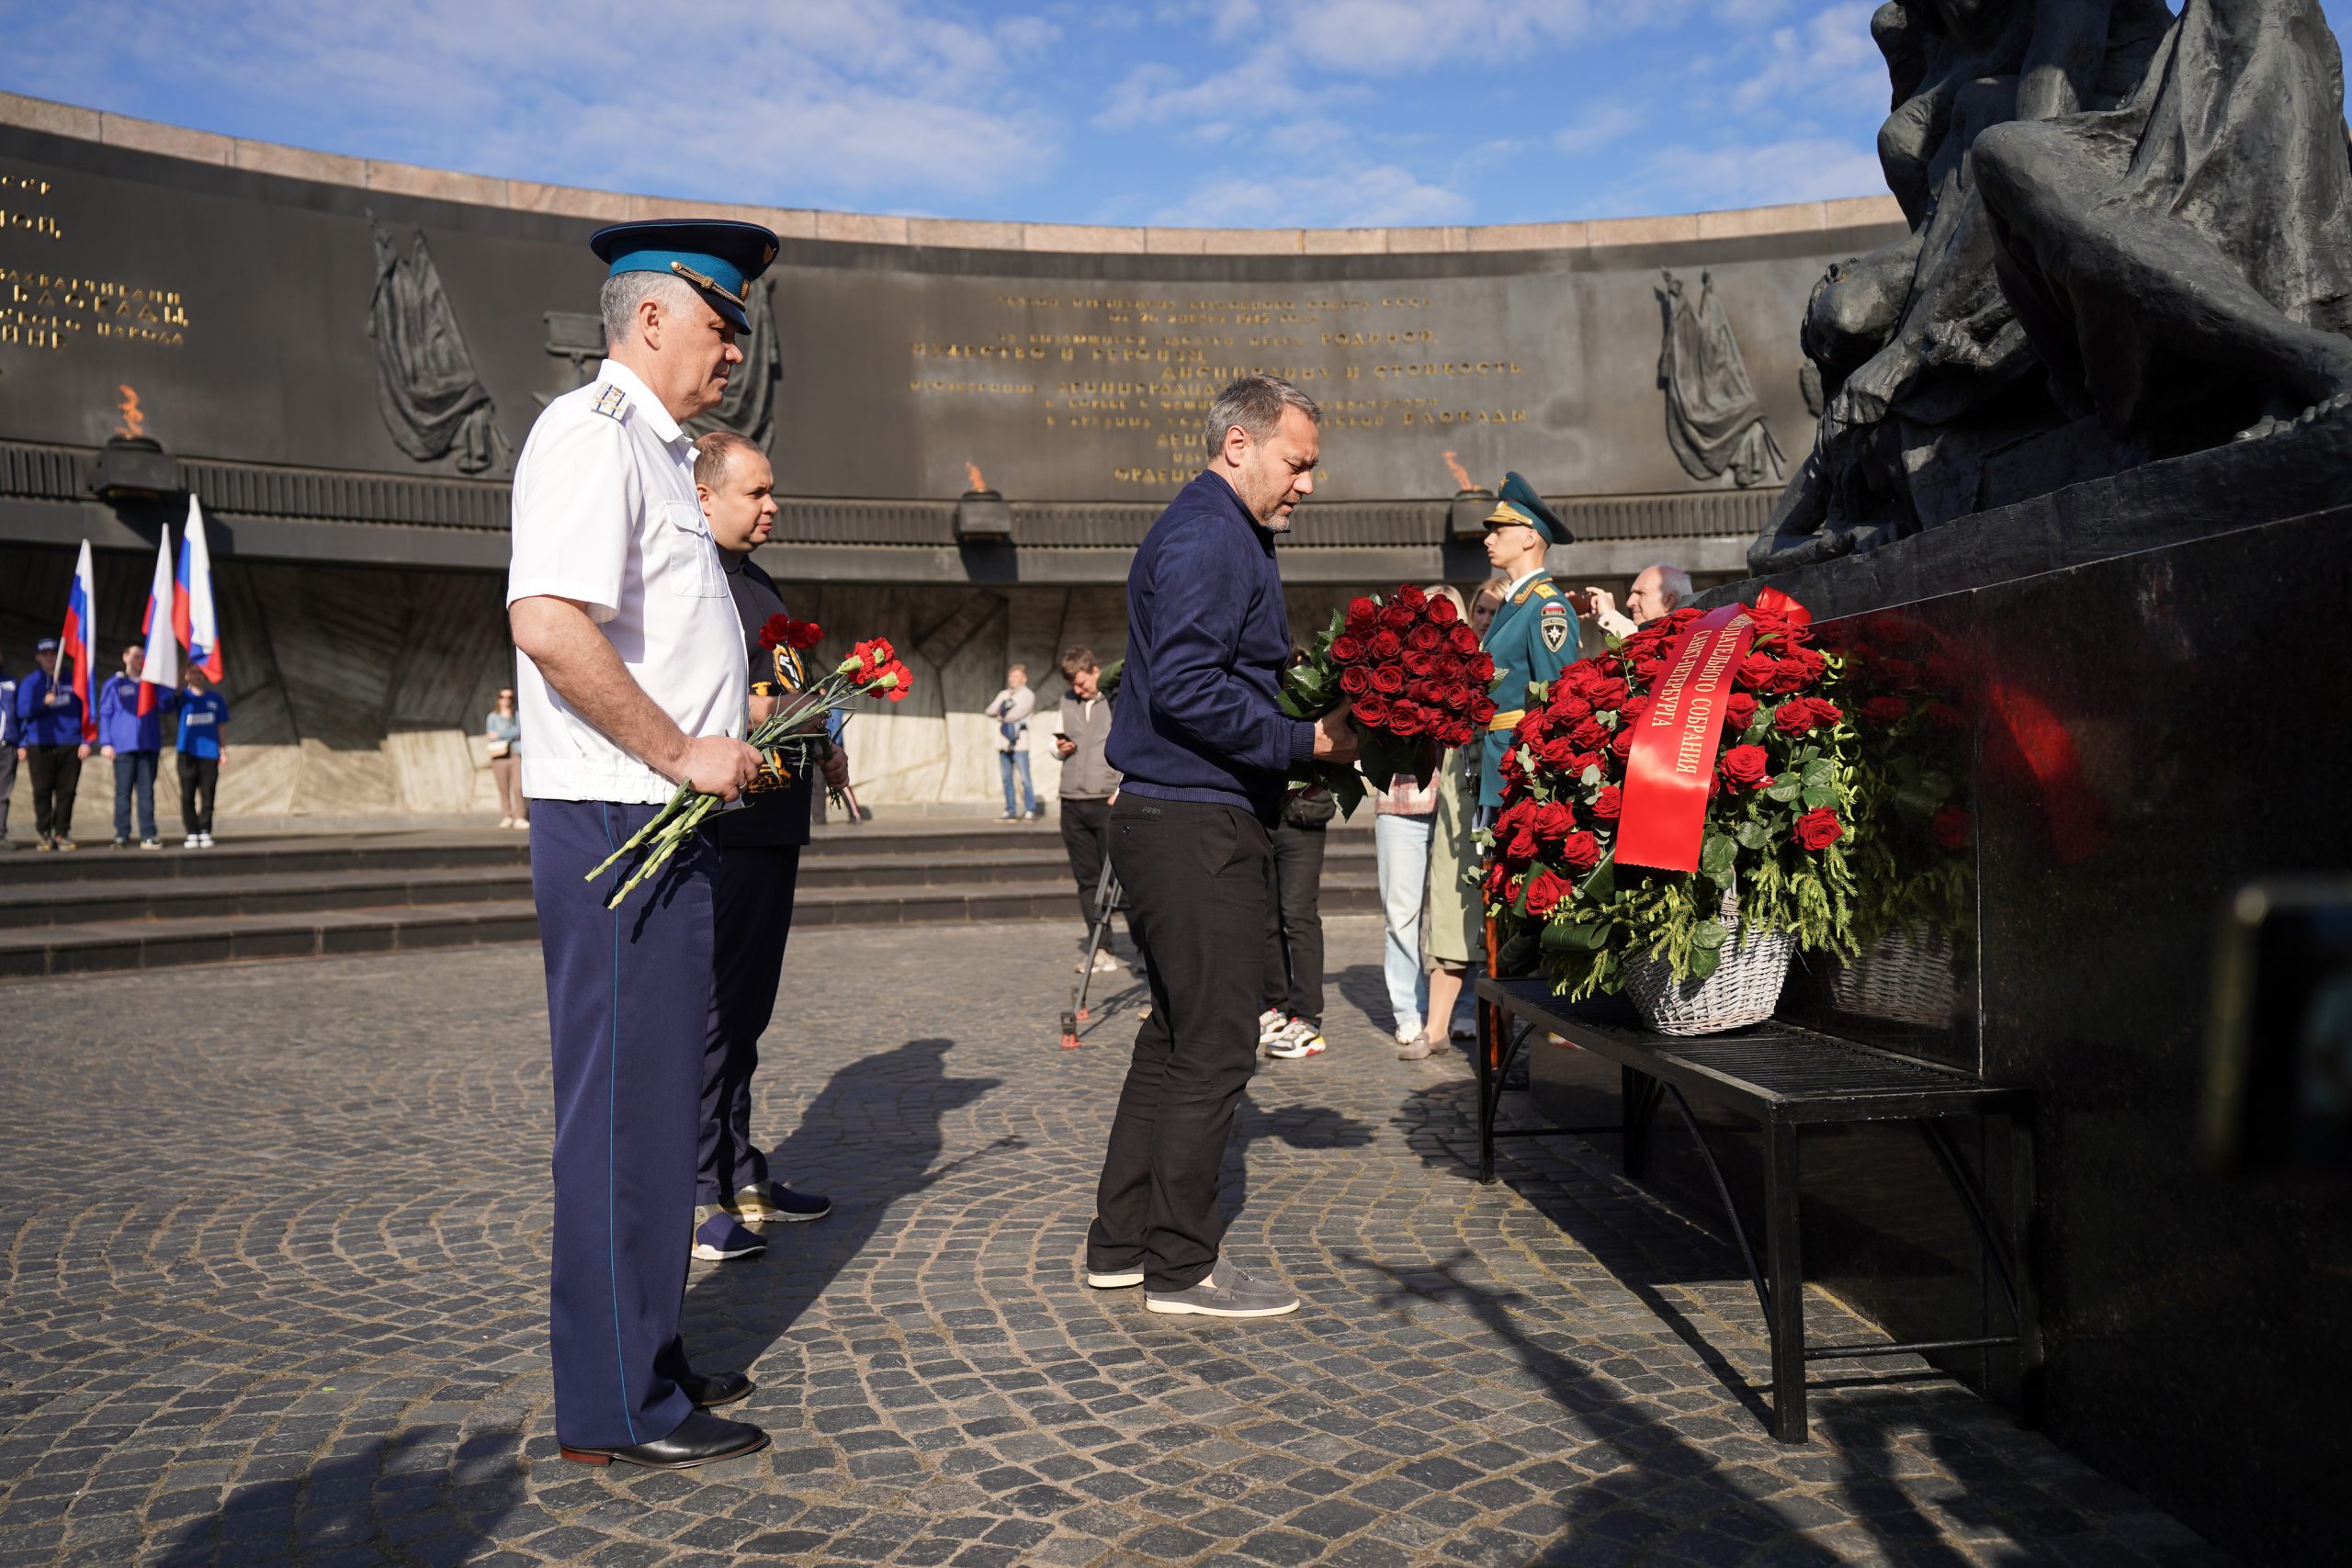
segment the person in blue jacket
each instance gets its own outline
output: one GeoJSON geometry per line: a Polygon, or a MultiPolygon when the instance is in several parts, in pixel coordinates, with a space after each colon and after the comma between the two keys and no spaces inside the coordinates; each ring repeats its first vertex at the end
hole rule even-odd
{"type": "Polygon", "coordinates": [[[185,688],[178,700],[179,727],[176,750],[186,848],[210,848],[214,842],[211,830],[218,774],[225,748],[220,735],[230,716],[229,705],[211,686],[208,674],[198,666],[187,671],[185,688]]]}
{"type": "Polygon", "coordinates": [[[0,663],[0,852],[9,852],[16,847],[6,832],[18,760],[17,733],[18,727],[15,707],[17,682],[6,672],[5,663],[0,663]]]}
{"type": "Polygon", "coordinates": [[[76,847],[71,836],[71,824],[81,766],[91,751],[82,736],[83,704],[79,694],[57,680],[60,639],[46,637],[36,643],[37,669],[19,684],[15,696],[17,753],[29,769],[39,849],[71,851],[76,847]]]}
{"type": "Polygon", "coordinates": [[[143,850],[161,850],[155,819],[154,787],[161,750],[164,720],[176,705],[176,692],[159,690],[151,713],[139,713],[144,648],[134,644],[123,649],[123,671],[107,679],[98,696],[99,753],[113,762],[115,803],[113,849],[123,849],[130,842],[135,798],[140,847],[143,850]]]}

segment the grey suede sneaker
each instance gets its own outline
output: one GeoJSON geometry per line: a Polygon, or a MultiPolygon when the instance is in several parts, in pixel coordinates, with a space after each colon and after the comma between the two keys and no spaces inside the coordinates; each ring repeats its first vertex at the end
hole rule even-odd
{"type": "Polygon", "coordinates": [[[1283,1287],[1253,1277],[1221,1258],[1208,1275],[1189,1289],[1170,1292],[1145,1291],[1146,1308],[1155,1313],[1234,1318],[1268,1317],[1294,1313],[1301,1304],[1299,1296],[1283,1287]]]}

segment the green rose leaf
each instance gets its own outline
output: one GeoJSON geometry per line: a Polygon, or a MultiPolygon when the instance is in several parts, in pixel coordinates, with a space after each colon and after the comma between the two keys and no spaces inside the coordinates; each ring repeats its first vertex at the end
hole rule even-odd
{"type": "Polygon", "coordinates": [[[1698,921],[1693,928],[1691,939],[1694,950],[1718,951],[1728,939],[1728,932],[1719,919],[1711,918],[1698,921]]]}
{"type": "Polygon", "coordinates": [[[1689,969],[1690,980],[1703,982],[1716,971],[1720,963],[1720,949],[1694,945],[1690,954],[1689,969]]]}
{"type": "Polygon", "coordinates": [[[1734,829],[1734,836],[1741,846],[1748,850],[1759,852],[1770,847],[1773,837],[1771,831],[1762,824],[1752,819],[1740,821],[1734,829]]]}
{"type": "Polygon", "coordinates": [[[1555,953],[1600,951],[1607,942],[1607,926],[1599,922],[1554,921],[1544,928],[1539,943],[1544,951],[1555,953]]]}
{"type": "Polygon", "coordinates": [[[1711,880],[1719,883],[1725,881],[1732,875],[1738,846],[1731,835],[1720,833],[1708,833],[1703,840],[1700,861],[1700,872],[1711,880]]]}
{"type": "Polygon", "coordinates": [[[1783,803],[1794,802],[1801,795],[1804,785],[1799,779],[1785,777],[1777,781],[1763,792],[1768,798],[1783,803]]]}
{"type": "Polygon", "coordinates": [[[1803,805],[1808,808],[1834,808],[1839,805],[1839,795],[1834,788],[1823,786],[1804,788],[1801,797],[1803,805]]]}

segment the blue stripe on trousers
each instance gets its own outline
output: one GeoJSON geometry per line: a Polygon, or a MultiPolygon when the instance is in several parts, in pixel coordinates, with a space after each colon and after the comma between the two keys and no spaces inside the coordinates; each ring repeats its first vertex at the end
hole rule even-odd
{"type": "Polygon", "coordinates": [[[584,874],[653,816],[653,806],[548,801],[535,803],[532,870],[548,987],[556,1131],[553,1167],[556,1220],[550,1248],[550,1337],[560,1440],[573,1447],[616,1447],[662,1438],[692,1410],[675,1381],[687,1368],[678,1328],[689,1253],[705,1029],[710,1003],[713,919],[711,851],[697,839],[681,848],[670,869],[613,912],[602,907],[616,882],[611,873],[591,885],[584,874]]]}

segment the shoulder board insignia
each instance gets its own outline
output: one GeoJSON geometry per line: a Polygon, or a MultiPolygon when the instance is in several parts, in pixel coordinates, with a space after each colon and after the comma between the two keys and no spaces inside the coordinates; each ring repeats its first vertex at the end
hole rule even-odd
{"type": "Polygon", "coordinates": [[[1557,597],[1557,591],[1548,580],[1542,580],[1532,585],[1532,592],[1535,597],[1547,599],[1557,597]]]}
{"type": "Polygon", "coordinates": [[[594,412],[617,420],[623,418],[628,407],[628,393],[616,385],[607,384],[600,389],[592,405],[594,412]]]}

